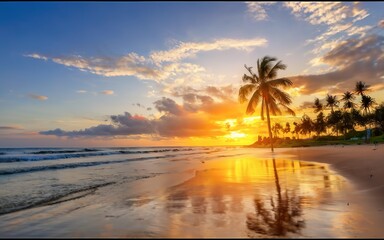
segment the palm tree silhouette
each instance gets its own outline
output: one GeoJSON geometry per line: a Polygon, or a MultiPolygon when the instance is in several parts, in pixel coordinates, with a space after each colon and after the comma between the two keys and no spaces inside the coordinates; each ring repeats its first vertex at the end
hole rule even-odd
{"type": "Polygon", "coordinates": [[[257,74],[252,71],[252,67],[245,66],[250,75],[244,74],[242,79],[246,84],[239,89],[239,101],[242,102],[248,101],[248,96],[253,93],[249,101],[246,111],[246,113],[250,115],[254,113],[257,106],[261,99],[261,119],[264,120],[264,111],[266,112],[267,118],[270,142],[271,142],[271,151],[274,152],[273,145],[273,141],[270,120],[270,113],[273,115],[281,114],[281,110],[279,109],[279,105],[285,108],[288,113],[292,115],[295,115],[294,111],[287,106],[292,102],[290,95],[278,88],[281,87],[288,87],[292,86],[292,82],[287,78],[281,78],[275,79],[278,70],[282,70],[286,69],[286,65],[279,60],[274,66],[272,62],[278,60],[274,57],[264,56],[261,61],[257,59],[257,74]]]}
{"type": "Polygon", "coordinates": [[[331,95],[327,94],[326,99],[326,104],[327,102],[326,106],[331,108],[331,112],[334,112],[334,107],[337,107],[338,106],[338,102],[337,97],[336,95],[331,95]]]}
{"type": "Polygon", "coordinates": [[[364,115],[362,119],[366,133],[365,138],[365,142],[369,141],[368,140],[368,133],[366,124],[367,122],[367,116],[370,109],[374,104],[374,100],[369,96],[365,95],[365,93],[369,91],[369,87],[371,87],[364,82],[360,81],[358,81],[357,83],[356,81],[355,92],[355,93],[360,95],[361,97],[361,108],[363,109],[364,113],[364,115]]]}
{"type": "Polygon", "coordinates": [[[355,98],[354,94],[352,92],[348,91],[346,91],[343,95],[341,99],[344,103],[343,108],[347,111],[349,109],[354,109],[356,104],[353,101],[355,98]]]}
{"type": "Polygon", "coordinates": [[[356,81],[355,89],[355,93],[361,96],[361,98],[364,94],[365,96],[365,92],[369,91],[369,87],[371,87],[364,82],[360,81],[358,81],[357,83],[356,81]]]}
{"type": "Polygon", "coordinates": [[[323,109],[323,105],[320,101],[319,98],[315,98],[314,105],[313,104],[314,110],[314,112],[317,113],[322,111],[323,109]]]}

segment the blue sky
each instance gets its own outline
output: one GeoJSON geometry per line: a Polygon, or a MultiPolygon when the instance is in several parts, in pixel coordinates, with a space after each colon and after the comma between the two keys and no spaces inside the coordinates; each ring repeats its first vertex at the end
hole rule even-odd
{"type": "Polygon", "coordinates": [[[384,75],[384,32],[384,2],[339,2],[325,3],[297,2],[113,2],[0,2],[0,9],[0,80],[0,147],[45,146],[189,145],[197,145],[215,141],[220,144],[231,144],[244,143],[240,136],[254,138],[251,126],[241,126],[239,118],[245,118],[245,106],[237,102],[236,94],[242,83],[241,78],[245,71],[244,64],[255,67],[257,59],[267,55],[276,57],[289,67],[278,76],[291,77],[296,88],[291,91],[298,117],[306,105],[316,97],[323,98],[329,92],[339,95],[348,88],[352,89],[357,80],[365,81],[373,87],[372,95],[379,103],[383,101],[384,75]],[[174,131],[170,129],[179,125],[161,125],[166,116],[168,123],[181,120],[190,124],[174,131]],[[147,124],[158,124],[151,133],[137,131],[147,124]],[[237,121],[237,129],[229,130],[219,124],[237,121]],[[112,116],[123,116],[131,120],[127,122],[114,122],[112,116]],[[178,117],[171,118],[171,107],[180,109],[178,117]],[[227,113],[221,105],[236,108],[235,113],[227,113]],[[214,109],[223,109],[218,114],[214,109]]]}

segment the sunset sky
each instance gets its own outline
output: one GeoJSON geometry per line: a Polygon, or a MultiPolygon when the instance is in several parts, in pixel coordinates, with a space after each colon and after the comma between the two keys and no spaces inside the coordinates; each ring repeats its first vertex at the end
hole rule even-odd
{"type": "Polygon", "coordinates": [[[378,103],[384,102],[384,2],[332,2],[326,3],[294,2],[50,2],[0,2],[0,147],[121,146],[222,145],[252,144],[259,135],[267,135],[266,121],[259,120],[259,110],[252,116],[245,115],[246,104],[239,104],[237,95],[242,83],[242,76],[246,71],[244,64],[255,67],[257,59],[269,55],[277,58],[287,65],[287,69],[279,72],[278,77],[289,77],[293,83],[293,88],[287,91],[291,94],[296,117],[286,116],[274,117],[272,121],[281,123],[299,121],[303,113],[314,114],[310,107],[315,97],[323,99],[327,93],[339,94],[352,89],[357,81],[363,81],[370,85],[372,90],[369,94],[378,103]]]}

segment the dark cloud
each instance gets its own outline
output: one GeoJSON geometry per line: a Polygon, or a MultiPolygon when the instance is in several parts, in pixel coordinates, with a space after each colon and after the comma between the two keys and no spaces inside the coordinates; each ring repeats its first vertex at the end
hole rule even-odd
{"type": "Polygon", "coordinates": [[[208,86],[205,90],[208,95],[223,100],[231,99],[237,92],[238,90],[231,85],[227,85],[229,86],[220,87],[220,88],[212,86],[208,86]]]}
{"type": "Polygon", "coordinates": [[[372,86],[376,90],[383,89],[383,84],[382,76],[384,76],[384,36],[370,35],[360,39],[349,39],[341,43],[323,57],[322,61],[338,69],[331,72],[322,74],[314,75],[294,76],[289,78],[293,81],[295,86],[306,86],[302,91],[303,94],[309,94],[320,91],[327,91],[331,93],[341,93],[347,90],[351,90],[354,88],[356,81],[363,81],[372,86]]]}
{"type": "Polygon", "coordinates": [[[169,114],[180,115],[183,113],[183,112],[180,106],[176,104],[176,102],[170,98],[162,97],[162,99],[154,102],[155,108],[160,112],[164,112],[169,114]]]}
{"type": "Polygon", "coordinates": [[[313,108],[314,110],[313,105],[314,107],[314,100],[313,102],[309,101],[305,101],[297,108],[301,110],[309,109],[313,108]]]}
{"type": "Polygon", "coordinates": [[[45,131],[41,131],[40,134],[46,135],[65,136],[71,137],[86,136],[106,136],[127,135],[150,134],[154,133],[154,129],[149,120],[143,117],[137,115],[133,116],[130,113],[126,112],[122,115],[112,115],[110,118],[113,124],[101,124],[97,126],[92,127],[77,131],[66,131],[59,129],[45,131]]]}
{"type": "Polygon", "coordinates": [[[9,126],[0,126],[0,130],[21,130],[22,128],[21,127],[9,126]]]}

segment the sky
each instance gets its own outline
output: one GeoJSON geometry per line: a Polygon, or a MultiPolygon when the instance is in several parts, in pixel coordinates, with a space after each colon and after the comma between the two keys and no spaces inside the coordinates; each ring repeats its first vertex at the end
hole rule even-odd
{"type": "Polygon", "coordinates": [[[257,60],[267,56],[275,57],[287,65],[287,69],[278,72],[278,77],[288,77],[293,83],[293,87],[285,90],[292,96],[292,107],[297,116],[281,115],[272,118],[272,123],[298,122],[304,113],[312,114],[311,104],[317,96],[323,102],[327,93],[339,96],[346,91],[353,91],[356,81],[363,81],[370,85],[370,94],[378,104],[384,101],[384,2],[237,2],[0,2],[0,147],[77,147],[130,146],[170,146],[237,145],[250,144],[257,140],[258,135],[267,135],[266,121],[261,121],[258,109],[253,116],[245,115],[246,103],[240,104],[238,100],[238,90],[243,85],[242,77],[247,71],[243,65],[255,67],[257,60]]]}

